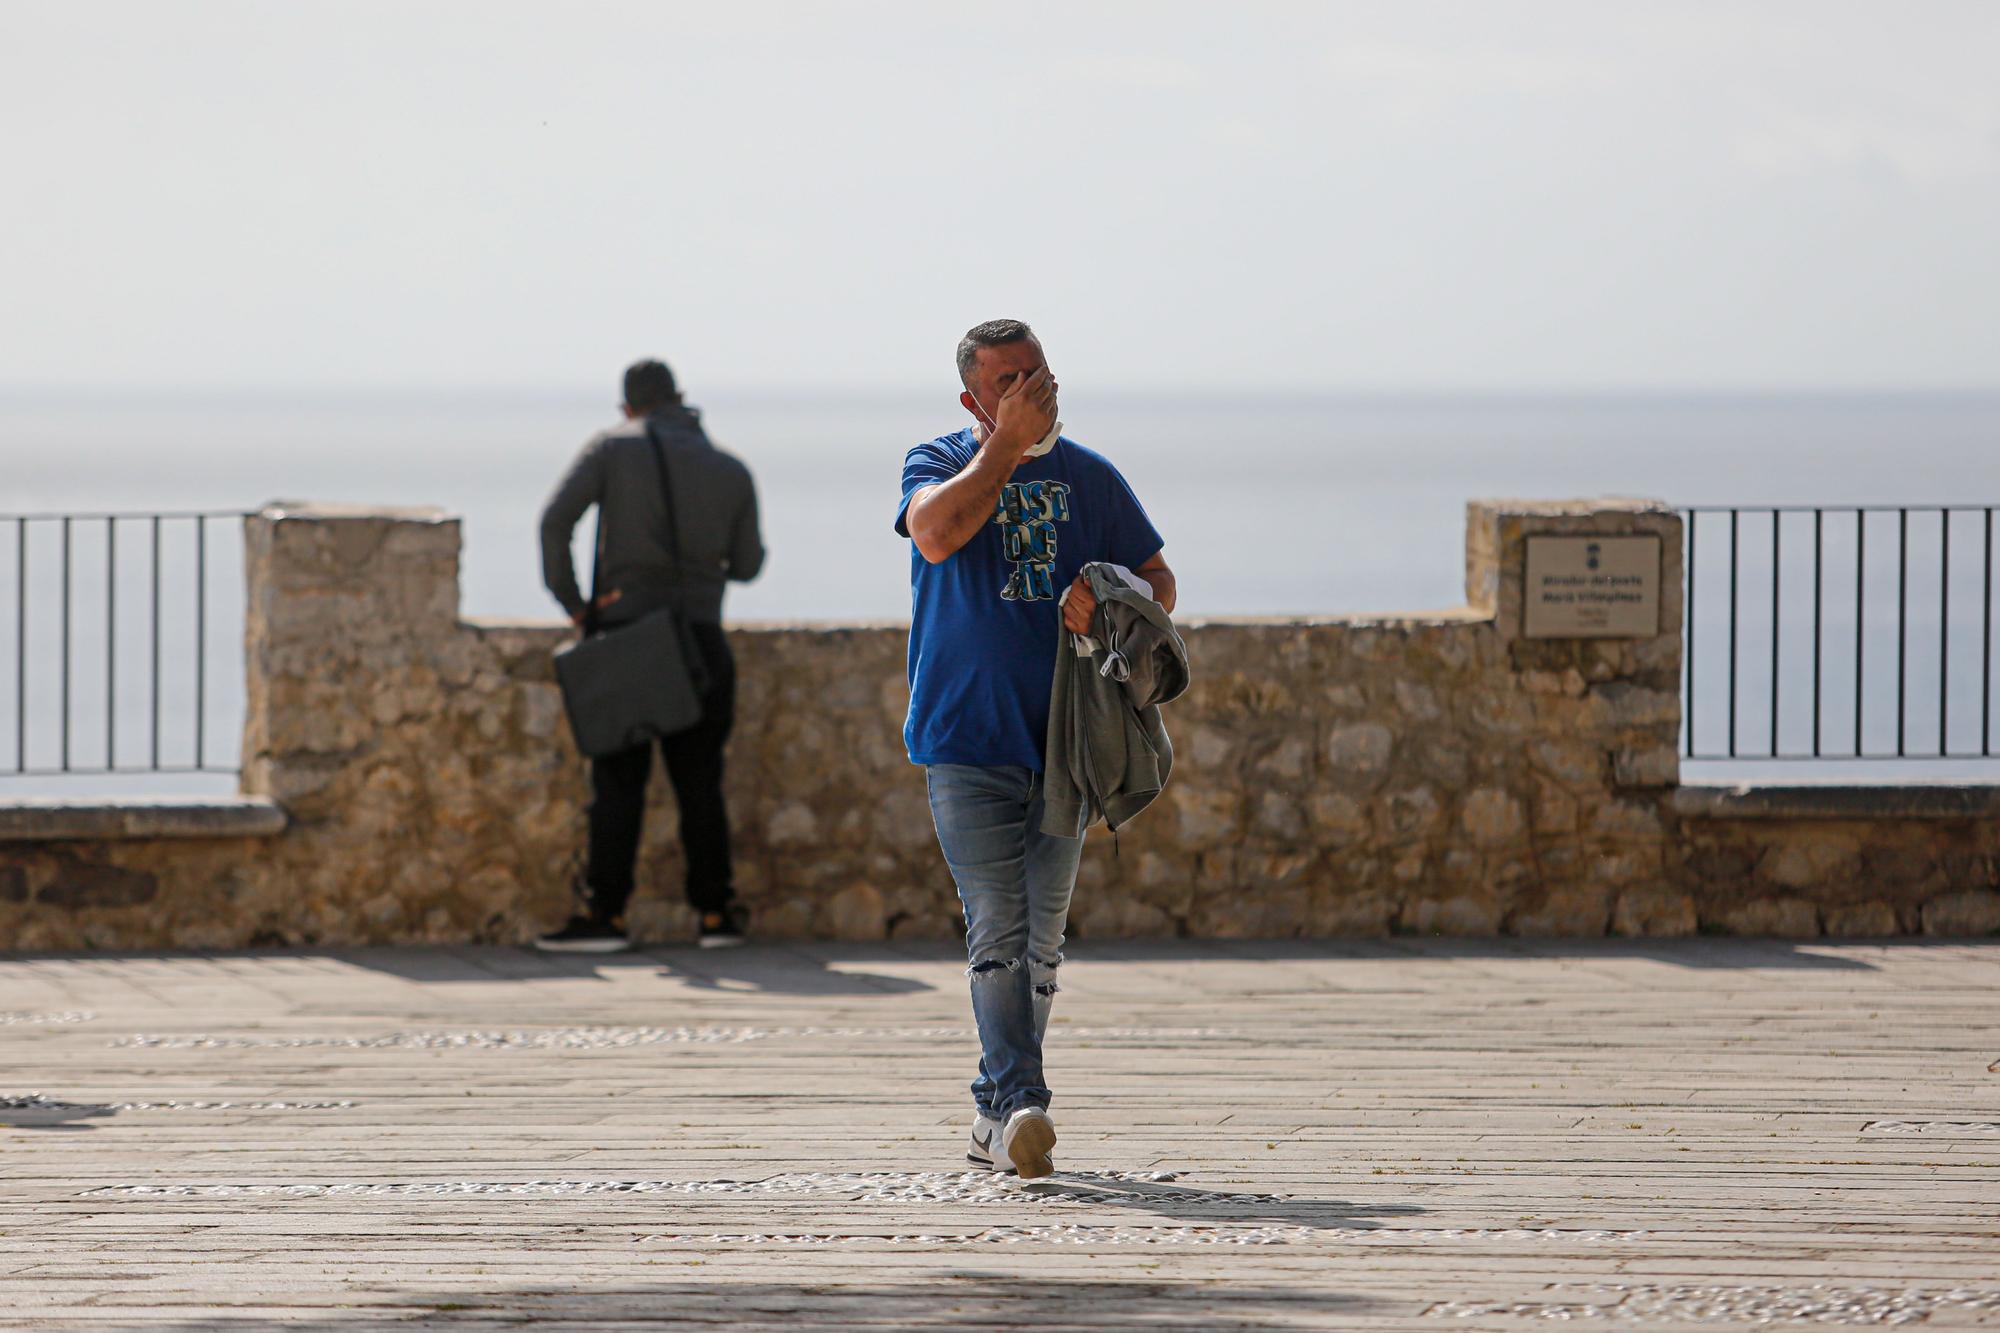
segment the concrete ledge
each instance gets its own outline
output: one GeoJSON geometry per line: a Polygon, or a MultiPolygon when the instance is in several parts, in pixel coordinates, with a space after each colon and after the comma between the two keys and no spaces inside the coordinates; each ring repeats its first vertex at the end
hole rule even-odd
{"type": "Polygon", "coordinates": [[[357,521],[431,524],[455,523],[461,521],[457,513],[438,506],[399,506],[317,502],[278,499],[267,502],[258,513],[258,517],[273,520],[357,521]]]}
{"type": "Polygon", "coordinates": [[[1833,783],[1774,785],[1747,784],[1693,784],[1678,786],[1673,795],[1673,812],[1687,819],[1794,819],[1853,820],[1892,819],[1982,820],[2000,818],[2000,784],[1923,783],[1867,785],[1833,783]]]}
{"type": "Polygon", "coordinates": [[[97,800],[36,799],[0,800],[0,842],[92,841],[173,838],[225,838],[268,837],[283,832],[288,822],[284,810],[270,799],[257,797],[219,797],[215,798],[128,798],[97,800]]]}

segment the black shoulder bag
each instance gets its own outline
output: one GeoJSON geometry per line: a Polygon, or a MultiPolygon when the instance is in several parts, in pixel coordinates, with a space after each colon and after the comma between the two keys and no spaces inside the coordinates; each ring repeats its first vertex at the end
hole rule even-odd
{"type": "MultiPolygon", "coordinates": [[[[583,639],[555,654],[555,668],[573,734],[582,754],[594,758],[625,751],[686,730],[700,721],[707,674],[698,646],[680,610],[670,606],[608,631],[597,629],[595,603],[602,571],[603,517],[600,507],[597,550],[593,569],[591,603],[583,639]]],[[[686,563],[681,551],[671,478],[664,449],[649,422],[646,429],[658,468],[668,529],[677,569],[686,563]]]]}

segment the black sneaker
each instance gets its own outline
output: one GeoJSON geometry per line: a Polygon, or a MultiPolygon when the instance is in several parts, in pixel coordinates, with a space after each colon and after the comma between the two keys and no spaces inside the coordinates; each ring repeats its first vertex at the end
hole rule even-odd
{"type": "Polygon", "coordinates": [[[740,907],[732,906],[723,910],[702,913],[700,923],[699,944],[702,949],[739,947],[744,941],[743,929],[747,913],[740,907]]]}
{"type": "Polygon", "coordinates": [[[561,929],[539,936],[535,941],[535,948],[549,952],[586,953],[614,953],[628,950],[631,946],[619,920],[578,914],[573,915],[561,929]]]}

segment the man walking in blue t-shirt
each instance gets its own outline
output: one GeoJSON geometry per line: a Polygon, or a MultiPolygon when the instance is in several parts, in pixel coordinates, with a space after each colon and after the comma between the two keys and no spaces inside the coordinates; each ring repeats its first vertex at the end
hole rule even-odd
{"type": "Polygon", "coordinates": [[[1085,830],[1068,837],[1044,834],[1043,771],[1053,675],[1061,632],[1087,633],[1096,602],[1078,572],[1089,562],[1108,561],[1138,572],[1168,612],[1175,604],[1176,582],[1162,555],[1163,541],[1123,477],[1106,458],[1060,435],[1057,386],[1037,337],[1022,321],[997,320],[975,326],[959,343],[960,404],[975,418],[971,427],[912,448],[904,461],[897,532],[911,539],[913,624],[909,649],[910,705],[904,737],[912,763],[925,766],[936,832],[965,909],[972,1005],[981,1043],[970,1160],[1029,1179],[1050,1174],[1055,1138],[1041,1056],[1085,830]]]}

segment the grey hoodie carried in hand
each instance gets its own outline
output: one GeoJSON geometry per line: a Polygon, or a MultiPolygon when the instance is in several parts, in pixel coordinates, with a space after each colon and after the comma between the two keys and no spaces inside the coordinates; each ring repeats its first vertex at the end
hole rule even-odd
{"type": "Polygon", "coordinates": [[[1113,833],[1150,804],[1166,784],[1172,765],[1172,749],[1159,710],[1186,690],[1190,674],[1185,646],[1164,609],[1122,567],[1101,562],[1084,565],[1081,575],[1097,600],[1089,637],[1061,633],[1055,666],[1046,750],[1044,834],[1078,837],[1102,816],[1113,833]]]}

